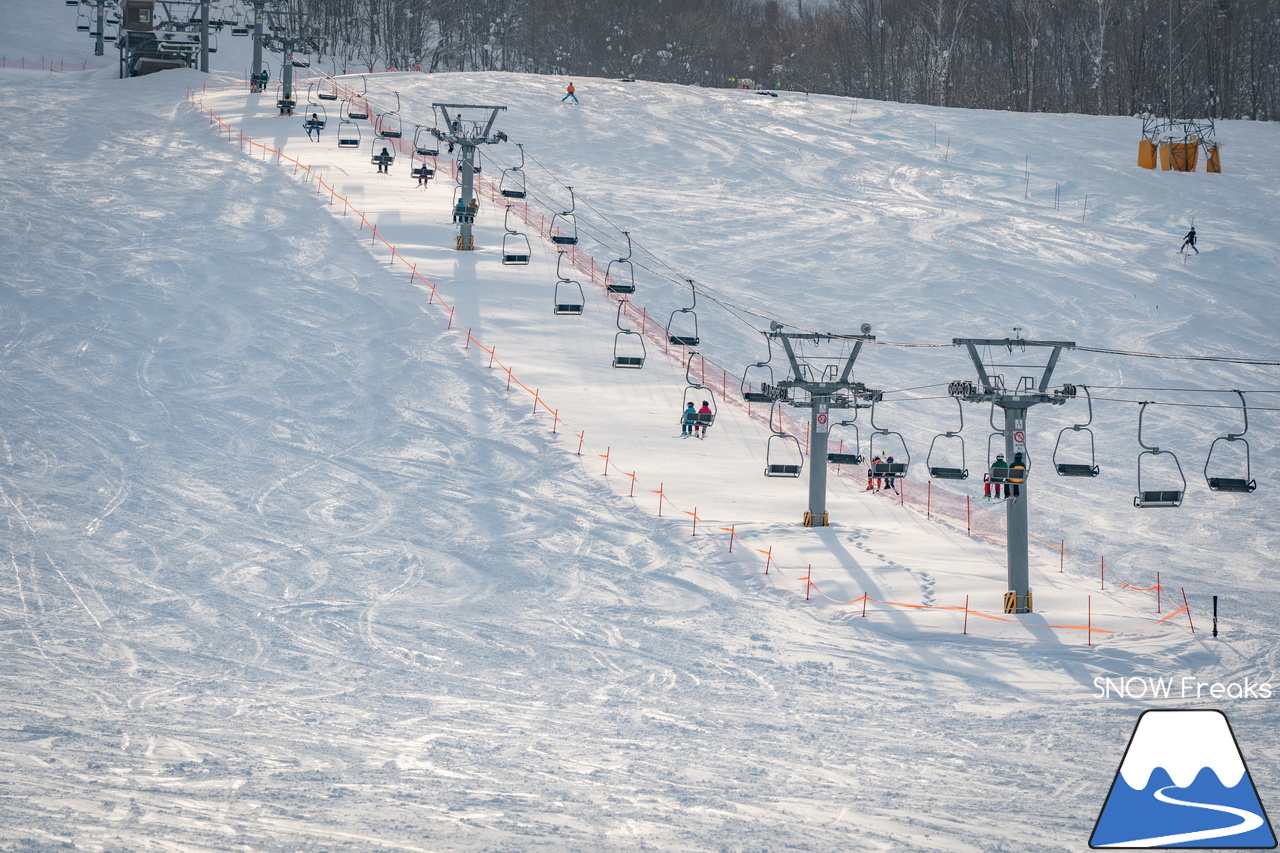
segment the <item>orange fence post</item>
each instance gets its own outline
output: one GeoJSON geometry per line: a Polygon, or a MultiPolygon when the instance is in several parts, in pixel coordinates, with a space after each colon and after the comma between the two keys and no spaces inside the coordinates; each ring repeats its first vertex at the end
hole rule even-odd
{"type": "Polygon", "coordinates": [[[581,433],[577,434],[580,439],[580,441],[577,452],[577,455],[581,455],[583,445],[585,441],[585,430],[581,433]]]}
{"type": "Polygon", "coordinates": [[[1087,620],[1087,645],[1091,646],[1091,636],[1092,632],[1091,623],[1091,596],[1087,596],[1087,605],[1088,611],[1087,620]]]}
{"type": "Polygon", "coordinates": [[[1195,632],[1194,625],[1192,621],[1191,614],[1184,587],[1180,588],[1184,599],[1184,606],[1186,610],[1191,631],[1194,635],[1195,632]]]}
{"type": "Polygon", "coordinates": [[[1157,578],[1156,590],[1157,596],[1157,614],[1161,613],[1161,607],[1162,589],[1159,570],[1156,572],[1157,578]]]}
{"type": "Polygon", "coordinates": [[[810,601],[810,591],[813,585],[811,580],[812,570],[812,564],[808,563],[808,573],[805,579],[806,581],[806,594],[805,599],[810,601]]]}
{"type": "Polygon", "coordinates": [[[634,497],[634,492],[636,477],[636,473],[633,471],[626,475],[631,478],[631,483],[629,493],[629,497],[634,497]]]}
{"type": "Polygon", "coordinates": [[[963,629],[962,633],[967,636],[967,623],[969,612],[969,606],[970,596],[966,594],[964,621],[963,629]]]}
{"type": "Polygon", "coordinates": [[[611,450],[611,446],[607,448],[605,454],[600,457],[605,459],[605,464],[604,475],[607,476],[608,472],[610,457],[611,450]]]}

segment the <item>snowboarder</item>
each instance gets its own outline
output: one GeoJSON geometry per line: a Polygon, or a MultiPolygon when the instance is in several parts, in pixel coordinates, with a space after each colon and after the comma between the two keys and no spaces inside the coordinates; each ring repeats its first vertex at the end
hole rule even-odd
{"type": "Polygon", "coordinates": [[[1199,254],[1198,249],[1196,246],[1196,240],[1197,240],[1195,228],[1192,226],[1187,234],[1184,238],[1184,241],[1178,252],[1179,254],[1183,254],[1184,250],[1188,248],[1188,247],[1195,251],[1196,254],[1199,254]]]}
{"type": "Polygon", "coordinates": [[[389,173],[389,166],[392,161],[392,156],[385,145],[376,159],[378,167],[377,173],[389,173]]]}
{"type": "Polygon", "coordinates": [[[710,402],[703,400],[698,412],[697,423],[695,427],[695,433],[701,430],[699,437],[705,439],[708,428],[714,418],[714,414],[708,403],[710,402]]]}
{"type": "MultiPolygon", "coordinates": [[[[1005,483],[1005,472],[995,470],[1008,468],[1008,464],[1005,460],[1003,454],[997,454],[996,460],[991,467],[990,478],[992,482],[994,498],[998,500],[1002,498],[1002,483],[1005,483]]],[[[1008,497],[1008,487],[1006,483],[1005,488],[1005,497],[1008,497]]]]}
{"type": "Polygon", "coordinates": [[[567,85],[566,94],[562,100],[562,102],[572,98],[575,103],[579,103],[575,93],[575,88],[572,82],[567,85]]]}
{"type": "Polygon", "coordinates": [[[697,413],[694,404],[691,400],[681,415],[681,433],[682,437],[687,437],[693,434],[697,420],[697,413]]]}

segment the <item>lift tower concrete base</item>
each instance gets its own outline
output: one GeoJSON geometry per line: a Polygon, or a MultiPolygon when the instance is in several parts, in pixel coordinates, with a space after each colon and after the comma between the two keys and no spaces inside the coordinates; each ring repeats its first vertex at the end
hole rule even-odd
{"type": "Polygon", "coordinates": [[[1031,406],[1043,403],[1063,405],[1070,397],[1049,390],[1050,380],[1062,350],[1075,347],[1075,342],[1014,339],[956,339],[952,343],[967,348],[978,375],[979,385],[963,380],[950,383],[951,395],[970,403],[987,403],[1003,409],[1005,414],[1003,431],[1006,457],[1011,466],[1017,453],[1022,454],[1026,467],[1019,480],[997,479],[1010,476],[1009,469],[990,469],[991,481],[1013,486],[1018,495],[1007,500],[1007,551],[1008,585],[1004,609],[1006,613],[1033,613],[1032,593],[1029,583],[1029,541],[1028,528],[1031,464],[1026,445],[1026,417],[1031,406]],[[978,352],[979,346],[1000,347],[1011,357],[1016,347],[1024,353],[1028,347],[1052,349],[1044,366],[1019,363],[984,363],[978,352]],[[1014,389],[1006,388],[1004,374],[987,371],[987,367],[1039,372],[1039,377],[1022,372],[1014,389]]]}
{"type": "Polygon", "coordinates": [[[830,410],[856,408],[858,398],[870,400],[877,399],[880,393],[852,380],[852,369],[864,343],[876,339],[870,334],[871,326],[863,324],[861,335],[845,335],[826,333],[785,333],[781,324],[773,322],[767,336],[781,343],[787,355],[791,372],[789,379],[778,382],[776,387],[785,393],[780,399],[793,407],[810,409],[809,509],[804,513],[804,526],[826,526],[830,523],[827,508],[827,461],[830,427],[830,410]],[[837,359],[829,359],[821,371],[814,370],[807,357],[798,356],[793,346],[794,341],[810,341],[816,344],[836,341],[853,342],[852,348],[842,366],[837,359]],[[804,393],[798,397],[789,393],[793,389],[804,393]]]}

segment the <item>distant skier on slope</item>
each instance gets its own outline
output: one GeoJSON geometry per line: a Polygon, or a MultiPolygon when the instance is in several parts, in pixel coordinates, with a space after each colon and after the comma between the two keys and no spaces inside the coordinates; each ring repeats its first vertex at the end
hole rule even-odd
{"type": "Polygon", "coordinates": [[[575,88],[572,82],[567,85],[566,94],[562,99],[562,102],[572,98],[574,103],[580,103],[575,94],[575,88]]]}
{"type": "Polygon", "coordinates": [[[1184,238],[1184,242],[1178,252],[1181,255],[1188,247],[1195,251],[1196,254],[1200,254],[1196,245],[1197,236],[1195,228],[1193,225],[1187,234],[1184,238]]]}

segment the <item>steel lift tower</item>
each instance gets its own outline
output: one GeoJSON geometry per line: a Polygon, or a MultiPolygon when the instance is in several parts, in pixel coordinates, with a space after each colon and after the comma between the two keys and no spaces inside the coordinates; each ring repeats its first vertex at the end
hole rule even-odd
{"type": "Polygon", "coordinates": [[[827,463],[831,410],[856,408],[858,399],[875,400],[881,393],[851,379],[852,369],[864,343],[876,341],[869,324],[863,324],[859,335],[784,332],[781,324],[773,322],[767,335],[781,344],[787,356],[791,372],[789,378],[778,382],[776,386],[782,393],[780,400],[794,407],[810,409],[809,509],[804,513],[804,526],[827,526],[829,522],[827,507],[827,463]],[[821,371],[816,371],[807,357],[798,356],[792,343],[797,341],[809,341],[815,344],[838,341],[852,342],[853,346],[841,366],[838,359],[829,359],[821,371]],[[803,392],[800,396],[789,393],[792,389],[803,392]]]}
{"type": "Polygon", "coordinates": [[[1072,397],[1057,391],[1049,391],[1049,384],[1062,350],[1076,347],[1074,342],[1025,340],[1020,338],[988,339],[955,338],[953,344],[966,346],[978,376],[978,386],[964,380],[949,383],[951,395],[969,403],[986,403],[1004,410],[1004,453],[1012,466],[1016,454],[1021,454],[1027,468],[1019,474],[1010,474],[1012,468],[989,468],[992,483],[1013,484],[1018,496],[1008,499],[1007,544],[1008,589],[1004,609],[1006,613],[1033,613],[1032,594],[1029,583],[1028,526],[1031,464],[1026,445],[1026,422],[1028,409],[1043,402],[1061,406],[1072,397]],[[1015,349],[1041,348],[1050,349],[1046,363],[1042,366],[1013,363],[984,363],[977,347],[1000,347],[1011,357],[1015,349]],[[1014,389],[1007,388],[1003,374],[989,371],[987,367],[1039,372],[1039,376],[1021,374],[1014,389]]]}
{"type": "MultiPolygon", "coordinates": [[[[474,195],[475,156],[477,147],[483,144],[494,144],[506,141],[508,137],[500,131],[493,131],[493,125],[499,112],[506,110],[506,106],[491,106],[464,104],[433,103],[433,107],[440,110],[445,125],[444,129],[433,128],[432,133],[437,139],[460,146],[461,152],[457,162],[461,173],[461,201],[465,209],[470,211],[474,195]],[[488,111],[487,119],[462,119],[463,110],[472,111],[488,111]]],[[[456,243],[457,251],[474,251],[473,216],[468,212],[458,217],[459,233],[456,243]]]]}

